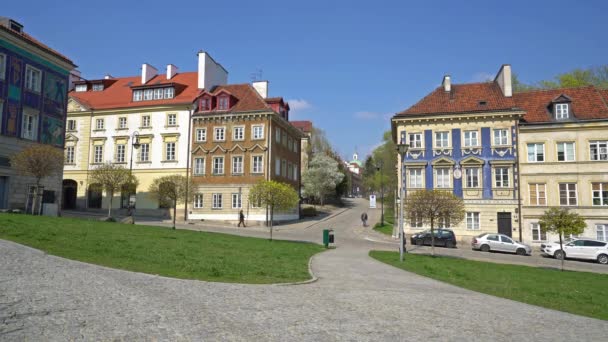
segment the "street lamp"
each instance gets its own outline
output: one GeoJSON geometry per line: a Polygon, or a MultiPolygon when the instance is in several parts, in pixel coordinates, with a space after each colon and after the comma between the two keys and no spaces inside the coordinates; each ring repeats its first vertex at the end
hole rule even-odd
{"type": "Polygon", "coordinates": [[[399,249],[400,253],[400,262],[403,262],[404,256],[404,223],[405,225],[404,216],[405,187],[406,183],[405,178],[405,165],[404,163],[405,159],[405,155],[409,147],[409,144],[397,144],[397,148],[401,161],[401,173],[400,196],[400,206],[399,229],[399,233],[400,245],[399,249]]]}
{"type": "Polygon", "coordinates": [[[130,156],[130,160],[129,177],[130,175],[129,184],[129,196],[128,200],[129,216],[133,217],[133,210],[131,202],[131,197],[133,189],[132,190],[133,180],[132,175],[133,155],[133,151],[134,147],[137,150],[141,145],[139,142],[139,135],[138,131],[134,131],[132,134],[131,152],[130,156]]]}
{"type": "Polygon", "coordinates": [[[383,163],[381,159],[379,162],[379,166],[377,166],[377,170],[380,172],[381,198],[381,226],[384,226],[384,212],[383,208],[384,204],[384,195],[383,180],[383,176],[382,171],[383,163]]]}

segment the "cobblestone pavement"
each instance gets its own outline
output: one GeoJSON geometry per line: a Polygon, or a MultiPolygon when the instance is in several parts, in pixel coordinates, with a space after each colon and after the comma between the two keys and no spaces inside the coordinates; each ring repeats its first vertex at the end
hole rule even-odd
{"type": "Polygon", "coordinates": [[[357,207],[329,219],[325,224],[296,230],[279,230],[275,236],[288,235],[293,239],[316,239],[323,227],[331,227],[336,230],[337,248],[317,255],[312,259],[312,270],[320,279],[312,284],[290,286],[225,284],[173,279],[106,268],[56,257],[0,239],[0,341],[59,341],[74,340],[97,341],[148,341],[253,340],[257,341],[408,340],[526,340],[549,341],[576,340],[604,340],[608,322],[577,316],[476,293],[412,274],[375,261],[367,256],[368,250],[378,245],[361,238],[366,228],[361,228],[358,218],[365,202],[359,202],[357,207]]]}

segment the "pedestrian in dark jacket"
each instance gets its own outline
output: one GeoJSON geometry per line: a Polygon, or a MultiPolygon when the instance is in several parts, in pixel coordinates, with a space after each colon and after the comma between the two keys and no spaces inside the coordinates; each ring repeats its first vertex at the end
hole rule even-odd
{"type": "Polygon", "coordinates": [[[363,222],[363,227],[367,227],[367,223],[368,217],[366,213],[364,211],[361,216],[362,224],[363,222]]]}
{"type": "Polygon", "coordinates": [[[242,209],[241,211],[240,209],[239,216],[239,220],[238,227],[240,227],[242,223],[243,227],[246,227],[245,223],[244,219],[245,221],[245,216],[242,209]]]}

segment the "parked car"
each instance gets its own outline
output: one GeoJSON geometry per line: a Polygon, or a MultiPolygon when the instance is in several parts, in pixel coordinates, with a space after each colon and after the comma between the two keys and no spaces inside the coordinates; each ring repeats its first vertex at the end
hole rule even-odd
{"type": "Polygon", "coordinates": [[[541,251],[542,255],[550,256],[559,259],[565,258],[578,259],[595,260],[601,264],[608,264],[608,243],[603,241],[582,238],[563,243],[563,251],[560,247],[559,242],[541,244],[541,251]]]}
{"type": "Polygon", "coordinates": [[[531,246],[518,242],[514,240],[506,235],[502,234],[484,233],[472,239],[472,248],[475,250],[479,250],[484,252],[495,251],[514,253],[521,255],[530,255],[532,251],[531,246]]]}
{"type": "MultiPolygon", "coordinates": [[[[448,229],[443,229],[442,228],[434,230],[434,234],[435,246],[443,246],[449,248],[455,248],[457,243],[455,235],[452,230],[448,229]]],[[[420,245],[418,246],[427,245],[431,245],[431,234],[430,229],[422,232],[412,235],[410,240],[412,245],[420,245]]]]}

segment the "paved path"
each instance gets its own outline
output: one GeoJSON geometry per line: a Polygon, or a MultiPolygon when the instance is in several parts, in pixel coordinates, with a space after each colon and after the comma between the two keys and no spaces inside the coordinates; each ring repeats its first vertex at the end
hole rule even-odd
{"type": "MultiPolygon", "coordinates": [[[[311,284],[290,286],[225,284],[173,279],[111,269],[50,256],[32,249],[0,240],[0,341],[41,340],[62,341],[69,340],[170,341],[231,340],[279,341],[386,340],[398,341],[409,340],[526,340],[549,341],[576,340],[604,340],[608,322],[577,316],[476,293],[402,271],[369,258],[366,253],[375,244],[360,238],[363,232],[358,217],[362,208],[356,208],[329,219],[325,224],[336,230],[337,248],[317,255],[312,259],[312,267],[319,280],[311,284]]],[[[290,232],[278,229],[277,236],[287,235],[291,238],[319,236],[322,227],[317,226],[290,232]]]]}

